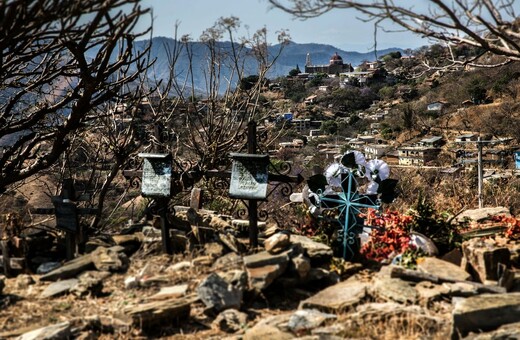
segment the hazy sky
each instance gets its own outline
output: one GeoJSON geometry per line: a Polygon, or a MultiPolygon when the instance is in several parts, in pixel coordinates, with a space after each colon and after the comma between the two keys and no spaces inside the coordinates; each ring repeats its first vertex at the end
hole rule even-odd
{"type": "MultiPolygon", "coordinates": [[[[356,19],[356,13],[345,10],[335,10],[319,17],[303,21],[293,18],[279,9],[270,9],[267,0],[142,0],[142,6],[153,7],[154,25],[154,36],[160,36],[173,37],[175,21],[180,21],[179,35],[189,34],[193,39],[197,40],[205,29],[210,27],[221,17],[237,16],[241,22],[241,29],[240,36],[247,36],[246,26],[248,26],[251,34],[265,26],[270,34],[270,42],[274,45],[277,41],[275,32],[283,29],[287,29],[293,41],[299,43],[318,43],[329,44],[344,50],[366,52],[374,46],[373,25],[356,19]]],[[[387,33],[380,31],[378,35],[378,49],[390,47],[415,48],[428,44],[427,40],[407,32],[393,33],[387,33]]],[[[424,0],[413,0],[416,4],[424,0]]]]}

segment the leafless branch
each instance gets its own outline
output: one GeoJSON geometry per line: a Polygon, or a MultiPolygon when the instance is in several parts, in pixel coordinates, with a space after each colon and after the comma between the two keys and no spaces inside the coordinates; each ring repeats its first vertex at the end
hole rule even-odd
{"type": "Polygon", "coordinates": [[[418,8],[416,2],[410,1],[379,0],[375,1],[335,0],[269,0],[272,6],[292,14],[299,18],[305,19],[315,17],[332,10],[338,9],[353,10],[359,12],[365,20],[373,20],[377,22],[389,21],[409,31],[434,40],[459,45],[463,44],[481,48],[487,52],[505,58],[496,64],[500,65],[508,62],[520,60],[520,23],[516,17],[515,10],[515,2],[511,0],[457,0],[449,2],[440,0],[432,0],[424,1],[428,4],[427,8],[418,8]]]}
{"type": "Polygon", "coordinates": [[[93,113],[98,112],[100,107],[110,101],[127,99],[134,92],[128,85],[137,80],[140,73],[148,67],[149,62],[146,58],[146,51],[135,53],[134,40],[147,32],[135,33],[136,22],[149,11],[140,7],[138,0],[14,0],[0,2],[0,169],[0,189],[4,190],[8,186],[31,176],[55,163],[70,144],[70,136],[76,131],[83,129],[93,113]]]}

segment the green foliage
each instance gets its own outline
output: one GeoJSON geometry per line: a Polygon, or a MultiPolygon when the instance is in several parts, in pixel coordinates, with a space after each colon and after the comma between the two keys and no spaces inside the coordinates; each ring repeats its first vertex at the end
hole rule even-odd
{"type": "Polygon", "coordinates": [[[346,112],[354,112],[360,110],[368,109],[374,100],[378,99],[377,94],[373,92],[370,88],[360,88],[352,86],[347,86],[349,87],[335,89],[332,93],[324,98],[323,101],[327,103],[333,104],[335,106],[343,106],[346,112]]]}
{"type": "Polygon", "coordinates": [[[324,73],[318,73],[307,83],[307,87],[309,88],[316,87],[323,85],[324,81],[324,79],[328,79],[328,75],[324,73]]]}
{"type": "Polygon", "coordinates": [[[322,123],[320,129],[324,134],[335,135],[338,131],[338,126],[337,122],[332,120],[329,120],[322,123]]]}
{"type": "Polygon", "coordinates": [[[402,131],[401,124],[389,125],[391,124],[386,123],[382,123],[380,133],[383,138],[387,140],[394,139],[395,139],[396,135],[402,131]]]}
{"type": "Polygon", "coordinates": [[[414,127],[415,123],[415,113],[411,106],[410,105],[406,105],[403,109],[402,113],[403,127],[408,130],[412,129],[414,127]]]}
{"type": "Polygon", "coordinates": [[[259,80],[259,76],[257,75],[250,75],[250,76],[243,78],[240,81],[240,89],[247,91],[253,88],[257,84],[259,80]]]}
{"type": "Polygon", "coordinates": [[[378,92],[379,96],[384,99],[388,100],[394,97],[394,96],[396,92],[396,87],[394,86],[383,86],[378,92]]]}
{"type": "Polygon", "coordinates": [[[419,248],[414,249],[412,248],[407,248],[401,255],[397,264],[405,268],[415,270],[417,267],[417,261],[420,257],[424,257],[426,254],[419,248]]]}
{"type": "Polygon", "coordinates": [[[473,79],[468,85],[467,90],[468,94],[473,102],[476,104],[482,103],[485,100],[487,91],[485,85],[486,82],[482,79],[473,79]]]}
{"type": "Polygon", "coordinates": [[[435,210],[431,201],[420,193],[419,194],[417,202],[411,212],[413,219],[411,226],[411,230],[422,234],[430,238],[437,246],[441,254],[448,252],[453,249],[460,246],[461,236],[458,234],[456,226],[452,225],[446,214],[440,214],[435,210]]]}
{"type": "Polygon", "coordinates": [[[288,75],[292,77],[294,77],[301,73],[301,71],[297,68],[293,69],[290,70],[288,75]]]}
{"type": "Polygon", "coordinates": [[[481,55],[484,53],[484,49],[480,47],[471,46],[467,44],[458,44],[460,45],[455,45],[453,49],[453,52],[456,57],[465,57],[467,58],[476,56],[481,55]]]}
{"type": "Polygon", "coordinates": [[[307,90],[304,85],[303,81],[298,80],[294,81],[289,81],[285,78],[281,83],[282,87],[284,90],[284,94],[285,98],[289,99],[295,103],[300,102],[307,97],[307,90]]]}
{"type": "Polygon", "coordinates": [[[206,209],[214,211],[221,213],[228,213],[231,211],[233,204],[231,200],[226,197],[220,196],[215,196],[208,200],[204,207],[206,209]]]}
{"type": "Polygon", "coordinates": [[[340,148],[340,153],[344,153],[351,150],[352,148],[351,144],[349,143],[345,143],[347,144],[343,144],[340,148]]]}
{"type": "Polygon", "coordinates": [[[287,162],[281,159],[273,158],[272,159],[271,157],[270,162],[268,167],[270,171],[278,172],[282,172],[287,164],[287,162]]]}
{"type": "Polygon", "coordinates": [[[437,44],[436,44],[429,46],[429,47],[425,54],[426,56],[427,57],[431,59],[436,59],[440,58],[444,56],[446,52],[446,48],[444,46],[437,44]]]}
{"type": "Polygon", "coordinates": [[[418,90],[414,87],[413,87],[408,91],[404,92],[401,96],[406,102],[411,101],[415,99],[419,96],[419,94],[418,90]]]}
{"type": "Polygon", "coordinates": [[[514,80],[520,78],[520,71],[516,71],[506,70],[505,72],[499,75],[497,80],[493,83],[492,89],[495,93],[500,94],[510,94],[508,90],[508,85],[514,80]]]}
{"type": "Polygon", "coordinates": [[[401,52],[397,51],[393,52],[392,52],[382,57],[382,61],[387,62],[393,59],[400,59],[402,56],[401,52]]]}

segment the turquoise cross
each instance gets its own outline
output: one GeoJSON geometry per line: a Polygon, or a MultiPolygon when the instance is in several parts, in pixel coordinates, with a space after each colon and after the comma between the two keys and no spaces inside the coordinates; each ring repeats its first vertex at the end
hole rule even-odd
{"type": "Polygon", "coordinates": [[[341,226],[340,240],[342,241],[343,249],[343,259],[351,259],[357,254],[353,247],[357,244],[356,240],[358,233],[355,232],[354,229],[358,223],[358,217],[362,210],[370,208],[377,209],[381,208],[379,204],[366,204],[372,200],[365,195],[360,195],[357,190],[358,184],[355,175],[352,171],[347,171],[342,177],[341,191],[335,192],[332,198],[327,191],[319,194],[321,208],[336,208],[339,210],[338,221],[341,226]],[[349,257],[346,256],[348,251],[349,257]]]}

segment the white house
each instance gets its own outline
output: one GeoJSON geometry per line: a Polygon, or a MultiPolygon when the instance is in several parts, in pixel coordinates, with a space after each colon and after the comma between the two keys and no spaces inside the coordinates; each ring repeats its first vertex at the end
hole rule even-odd
{"type": "Polygon", "coordinates": [[[390,148],[390,145],[386,144],[369,144],[364,147],[364,153],[366,158],[369,159],[373,159],[380,158],[385,155],[390,148]]]}
{"type": "Polygon", "coordinates": [[[398,149],[399,165],[412,165],[421,166],[426,164],[431,161],[435,160],[441,149],[436,148],[426,147],[402,147],[398,149]]]}

